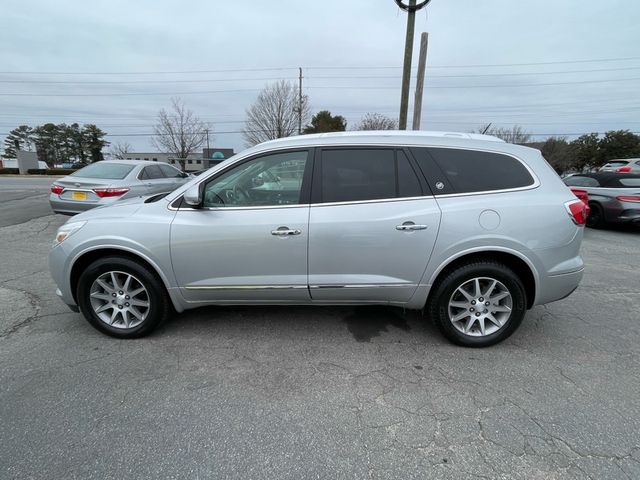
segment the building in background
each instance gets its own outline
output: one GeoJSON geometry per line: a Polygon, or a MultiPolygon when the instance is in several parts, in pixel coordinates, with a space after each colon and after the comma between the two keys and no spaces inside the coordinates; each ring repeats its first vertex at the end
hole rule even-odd
{"type": "MultiPolygon", "coordinates": [[[[200,153],[195,153],[188,156],[185,162],[185,170],[189,172],[197,171],[207,169],[229,158],[235,154],[234,149],[224,148],[206,148],[200,153]]],[[[162,162],[173,165],[179,168],[180,164],[179,160],[170,154],[158,152],[129,152],[125,158],[128,160],[142,160],[162,162]]]]}

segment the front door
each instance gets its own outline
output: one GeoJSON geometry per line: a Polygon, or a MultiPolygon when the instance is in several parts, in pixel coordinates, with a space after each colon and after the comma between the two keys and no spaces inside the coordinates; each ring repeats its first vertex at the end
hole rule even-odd
{"type": "Polygon", "coordinates": [[[412,297],[426,268],[434,246],[440,223],[440,210],[424,181],[416,174],[416,170],[403,150],[391,148],[362,147],[322,149],[317,156],[310,214],[309,261],[309,286],[313,301],[321,303],[358,302],[382,302],[405,303],[412,297]]]}
{"type": "Polygon", "coordinates": [[[255,157],[217,173],[214,177],[202,181],[203,203],[200,209],[180,208],[171,226],[171,255],[175,275],[186,300],[195,302],[236,303],[259,303],[278,302],[307,303],[310,299],[307,286],[307,258],[310,174],[309,150],[297,150],[265,154],[255,157]]]}

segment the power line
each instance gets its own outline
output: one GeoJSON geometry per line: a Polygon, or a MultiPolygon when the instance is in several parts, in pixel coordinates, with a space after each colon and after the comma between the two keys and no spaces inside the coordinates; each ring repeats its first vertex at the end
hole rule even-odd
{"type": "MultiPolygon", "coordinates": [[[[26,93],[0,93],[0,96],[33,97],[101,97],[124,96],[154,96],[177,95],[205,95],[221,93],[228,93],[251,92],[259,91],[262,89],[231,89],[229,90],[195,91],[171,92],[146,92],[124,93],[120,92],[100,93],[47,94],[30,92],[26,93]]],[[[635,81],[640,80],[640,77],[633,78],[593,80],[562,82],[489,85],[441,85],[429,86],[429,89],[455,89],[512,88],[550,86],[590,84],[616,82],[635,81]]],[[[386,90],[384,89],[396,90],[398,86],[307,86],[308,89],[325,89],[340,90],[344,89],[369,90],[386,90]]]]}
{"type": "MultiPolygon", "coordinates": [[[[242,68],[207,70],[156,71],[95,71],[91,72],[73,71],[0,71],[0,74],[57,75],[145,75],[168,74],[190,74],[213,73],[255,72],[274,71],[281,71],[290,70],[295,71],[299,67],[264,67],[260,68],[242,68]]],[[[539,62],[487,64],[432,65],[428,68],[480,68],[551,65],[567,64],[593,63],[627,61],[640,60],[640,57],[619,57],[617,58],[583,59],[577,60],[566,60],[539,62]]],[[[313,70],[354,70],[367,69],[371,70],[380,69],[399,69],[403,66],[385,66],[375,65],[373,66],[307,66],[302,68],[313,70]]]]}
{"type": "MultiPolygon", "coordinates": [[[[157,84],[190,83],[234,82],[243,81],[259,81],[298,80],[298,77],[263,77],[261,78],[236,78],[214,79],[178,79],[156,80],[111,80],[89,81],[65,80],[26,80],[22,79],[0,80],[0,83],[15,84],[52,84],[71,85],[134,84],[157,84]]],[[[544,72],[517,72],[474,74],[440,75],[428,75],[427,78],[467,78],[517,76],[556,75],[586,73],[606,72],[640,70],[640,66],[629,67],[602,69],[576,70],[571,70],[544,72]]],[[[337,75],[318,75],[307,77],[311,79],[398,79],[397,75],[351,75],[347,76],[337,75]]],[[[415,76],[410,77],[415,79],[415,76]]]]}

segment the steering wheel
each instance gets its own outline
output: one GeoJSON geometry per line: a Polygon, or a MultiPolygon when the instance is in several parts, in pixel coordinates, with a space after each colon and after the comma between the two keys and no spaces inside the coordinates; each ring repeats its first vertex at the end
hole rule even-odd
{"type": "Polygon", "coordinates": [[[250,198],[248,194],[248,192],[238,185],[235,185],[232,192],[233,194],[234,199],[238,202],[250,200],[250,198]]]}

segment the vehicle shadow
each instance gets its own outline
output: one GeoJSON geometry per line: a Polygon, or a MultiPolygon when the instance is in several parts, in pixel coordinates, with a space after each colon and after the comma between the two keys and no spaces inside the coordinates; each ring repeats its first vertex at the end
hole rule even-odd
{"type": "Polygon", "coordinates": [[[177,332],[188,333],[201,333],[208,330],[213,334],[217,331],[222,331],[228,334],[244,332],[248,330],[260,331],[265,330],[279,330],[284,334],[299,332],[304,334],[315,333],[320,334],[324,331],[348,331],[356,342],[368,343],[377,337],[388,335],[397,341],[409,339],[424,341],[427,337],[438,343],[445,342],[429,318],[420,311],[406,310],[396,307],[380,306],[209,306],[199,308],[174,315],[153,335],[172,335],[177,332]]]}

